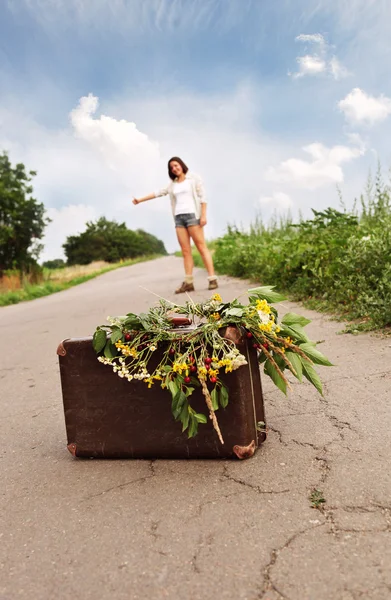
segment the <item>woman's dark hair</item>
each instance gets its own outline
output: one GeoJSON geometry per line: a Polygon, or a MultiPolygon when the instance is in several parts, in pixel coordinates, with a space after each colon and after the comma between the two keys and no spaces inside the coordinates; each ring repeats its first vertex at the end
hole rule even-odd
{"type": "Polygon", "coordinates": [[[170,178],[170,179],[174,181],[176,178],[176,176],[172,173],[171,168],[170,166],[171,162],[175,161],[179,163],[181,166],[185,175],[188,171],[188,168],[181,158],[177,157],[172,157],[168,162],[168,174],[170,178]]]}

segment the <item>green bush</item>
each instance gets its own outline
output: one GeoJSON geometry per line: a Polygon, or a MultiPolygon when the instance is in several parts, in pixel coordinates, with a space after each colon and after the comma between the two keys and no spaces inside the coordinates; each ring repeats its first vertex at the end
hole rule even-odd
{"type": "Polygon", "coordinates": [[[383,184],[379,173],[374,191],[368,188],[366,198],[361,197],[361,211],[341,211],[331,208],[321,211],[313,211],[313,218],[296,224],[288,221],[275,222],[268,227],[257,221],[248,233],[231,226],[225,235],[215,242],[214,261],[218,272],[240,277],[246,277],[258,280],[264,284],[272,284],[290,293],[292,297],[302,300],[310,298],[321,301],[326,309],[345,314],[348,318],[365,320],[367,327],[382,327],[391,325],[391,199],[390,188],[383,184]]]}
{"type": "Polygon", "coordinates": [[[163,242],[152,235],[142,230],[129,230],[124,223],[118,223],[114,221],[109,221],[102,217],[95,222],[88,222],[86,230],[81,234],[67,237],[66,241],[63,246],[67,259],[67,265],[84,265],[96,261],[117,262],[123,259],[129,259],[154,254],[165,255],[166,251],[163,242]]]}

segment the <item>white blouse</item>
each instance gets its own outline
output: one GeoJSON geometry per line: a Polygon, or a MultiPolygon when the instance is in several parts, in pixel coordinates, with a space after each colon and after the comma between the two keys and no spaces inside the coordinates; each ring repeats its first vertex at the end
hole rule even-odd
{"type": "Polygon", "coordinates": [[[175,206],[175,215],[195,213],[195,204],[192,191],[191,183],[189,179],[185,179],[181,182],[175,182],[173,186],[173,193],[175,197],[176,201],[175,206]]]}

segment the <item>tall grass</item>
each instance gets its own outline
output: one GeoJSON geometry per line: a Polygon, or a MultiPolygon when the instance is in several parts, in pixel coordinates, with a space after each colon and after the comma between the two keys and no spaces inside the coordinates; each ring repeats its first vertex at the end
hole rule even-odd
{"type": "Polygon", "coordinates": [[[329,208],[323,211],[313,211],[313,218],[294,224],[290,219],[275,221],[267,226],[260,221],[255,222],[249,231],[242,231],[235,227],[230,227],[224,236],[215,241],[214,261],[218,272],[234,276],[255,279],[264,284],[272,284],[289,293],[295,299],[311,301],[317,307],[361,321],[356,328],[377,328],[391,325],[391,191],[378,174],[375,184],[367,186],[366,195],[361,197],[358,205],[351,211],[329,208]]]}

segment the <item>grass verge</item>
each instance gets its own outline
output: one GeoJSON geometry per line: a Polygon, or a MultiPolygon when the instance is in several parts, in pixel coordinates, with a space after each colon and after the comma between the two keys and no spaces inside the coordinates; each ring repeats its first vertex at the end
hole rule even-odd
{"type": "Polygon", "coordinates": [[[102,267],[100,262],[97,269],[92,271],[80,274],[81,267],[77,266],[74,276],[72,276],[72,268],[67,268],[66,274],[63,269],[55,269],[56,273],[48,274],[49,279],[39,284],[31,285],[27,284],[22,288],[17,290],[0,292],[0,307],[14,304],[35,299],[65,290],[71,287],[78,285],[105,273],[119,268],[158,258],[157,254],[152,256],[141,257],[111,264],[107,264],[107,266],[102,267]]]}

